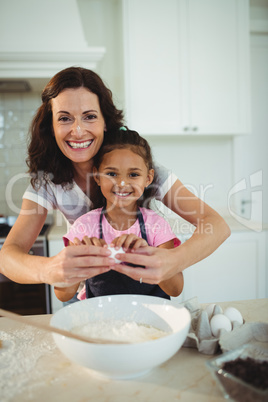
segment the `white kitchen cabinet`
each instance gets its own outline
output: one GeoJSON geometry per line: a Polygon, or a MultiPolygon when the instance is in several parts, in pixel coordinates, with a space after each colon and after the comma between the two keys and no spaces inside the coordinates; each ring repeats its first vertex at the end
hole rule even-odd
{"type": "MultiPolygon", "coordinates": [[[[48,242],[48,247],[49,257],[51,257],[59,253],[63,248],[64,247],[62,238],[58,238],[60,239],[49,239],[48,242]]],[[[54,288],[55,287],[51,286],[51,297],[52,313],[54,313],[63,307],[63,303],[57,298],[54,292],[54,288]]]]}
{"type": "Polygon", "coordinates": [[[249,0],[166,0],[123,0],[123,21],[126,117],[128,126],[145,135],[178,134],[235,134],[248,133],[250,125],[249,80],[249,0]]]}
{"type": "Polygon", "coordinates": [[[266,257],[265,253],[266,247],[266,232],[258,233],[250,231],[242,231],[240,232],[233,232],[231,236],[210,256],[198,263],[188,268],[184,272],[184,276],[185,284],[183,294],[183,300],[187,300],[194,297],[198,297],[198,302],[205,303],[254,299],[267,297],[266,292],[266,257]]]}

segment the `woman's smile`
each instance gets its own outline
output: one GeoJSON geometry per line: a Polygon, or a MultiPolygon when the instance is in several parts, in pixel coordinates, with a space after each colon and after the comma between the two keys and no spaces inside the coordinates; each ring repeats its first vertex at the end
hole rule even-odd
{"type": "Polygon", "coordinates": [[[93,143],[93,140],[89,140],[87,141],[80,142],[76,141],[66,141],[67,143],[70,147],[70,148],[75,149],[84,149],[89,148],[92,143],[93,143]]]}

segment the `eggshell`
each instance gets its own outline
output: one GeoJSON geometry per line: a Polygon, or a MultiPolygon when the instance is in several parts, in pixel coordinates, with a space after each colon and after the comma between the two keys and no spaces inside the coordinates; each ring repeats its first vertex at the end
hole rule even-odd
{"type": "Polygon", "coordinates": [[[111,256],[110,254],[109,258],[113,258],[114,259],[116,263],[121,263],[121,261],[116,258],[115,257],[116,254],[121,253],[125,253],[125,252],[121,246],[118,250],[113,247],[109,246],[107,248],[110,252],[111,250],[111,256]]]}
{"type": "Polygon", "coordinates": [[[223,312],[222,308],[218,305],[216,303],[213,313],[213,315],[219,314],[223,314],[223,312]]]}
{"type": "Polygon", "coordinates": [[[213,314],[214,309],[215,305],[216,304],[210,304],[205,307],[205,311],[206,311],[208,315],[208,319],[210,320],[213,314]]]}
{"type": "Polygon", "coordinates": [[[241,314],[236,308],[232,307],[229,307],[224,310],[224,315],[228,317],[232,323],[233,322],[235,321],[238,322],[239,324],[243,324],[243,318],[241,314]]]}
{"type": "Polygon", "coordinates": [[[228,317],[223,314],[215,314],[211,319],[210,323],[211,329],[213,336],[217,337],[220,335],[220,331],[223,330],[227,330],[225,331],[229,332],[232,330],[232,326],[231,322],[228,317]]]}

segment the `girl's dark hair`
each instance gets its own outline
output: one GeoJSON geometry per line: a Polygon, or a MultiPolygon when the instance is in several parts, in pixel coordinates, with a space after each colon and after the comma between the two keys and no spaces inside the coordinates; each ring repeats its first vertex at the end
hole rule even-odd
{"type": "Polygon", "coordinates": [[[112,93],[105,85],[101,78],[94,71],[79,67],[70,67],[59,72],[51,79],[42,92],[42,105],[39,107],[30,127],[30,138],[28,148],[28,156],[26,161],[29,169],[28,172],[32,175],[31,184],[35,187],[39,184],[40,172],[43,174],[42,180],[47,181],[49,176],[54,183],[64,186],[73,181],[73,166],[71,161],[62,153],[57,144],[53,135],[52,116],[51,99],[56,98],[64,89],[84,87],[98,96],[100,107],[107,129],[112,131],[118,129],[123,123],[123,111],[116,108],[113,102],[112,93]]]}
{"type": "MultiPolygon", "coordinates": [[[[103,159],[104,155],[116,149],[128,149],[142,157],[148,169],[154,169],[154,166],[151,149],[147,141],[136,132],[137,131],[130,130],[126,127],[122,127],[118,130],[105,132],[102,145],[100,149],[93,159],[93,164],[98,171],[103,159]]],[[[145,189],[142,197],[138,201],[138,205],[147,208],[149,207],[150,200],[156,196],[158,188],[158,178],[155,170],[153,182],[145,189]]],[[[94,208],[105,207],[106,201],[101,192],[100,188],[94,191],[91,197],[94,207],[94,208]]]]}

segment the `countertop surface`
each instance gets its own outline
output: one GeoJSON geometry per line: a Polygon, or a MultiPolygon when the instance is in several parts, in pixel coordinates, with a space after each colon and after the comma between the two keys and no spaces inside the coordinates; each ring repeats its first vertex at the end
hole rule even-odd
{"type": "MultiPolygon", "coordinates": [[[[224,401],[223,395],[205,365],[206,360],[213,358],[213,356],[201,354],[196,349],[182,348],[170,360],[143,376],[130,380],[119,381],[98,378],[90,370],[70,362],[57,348],[50,333],[17,323],[4,318],[0,318],[0,339],[2,339],[2,348],[0,348],[0,402],[15,401],[63,401],[82,402],[89,401],[100,402],[127,402],[131,401],[140,402],[174,401],[197,402],[224,401]]],[[[228,306],[236,307],[242,314],[245,322],[268,322],[268,299],[216,303],[224,308],[228,306]]],[[[51,315],[31,316],[32,320],[49,324],[51,315]]]]}

